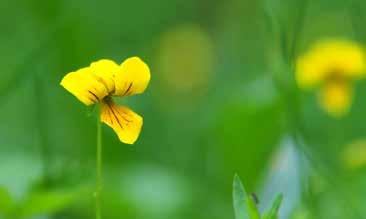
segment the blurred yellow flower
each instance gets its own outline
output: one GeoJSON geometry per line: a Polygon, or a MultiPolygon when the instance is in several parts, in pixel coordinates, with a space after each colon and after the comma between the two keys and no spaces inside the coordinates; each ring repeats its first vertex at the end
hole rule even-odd
{"type": "Polygon", "coordinates": [[[355,169],[362,168],[366,166],[366,139],[360,139],[355,141],[354,141],[347,145],[343,151],[342,150],[341,156],[343,163],[347,168],[351,169],[355,169]]]}
{"type": "Polygon", "coordinates": [[[340,117],[344,115],[348,112],[352,102],[353,92],[353,81],[359,79],[364,76],[366,67],[365,56],[363,48],[359,45],[353,42],[341,40],[330,40],[326,41],[321,41],[317,43],[306,53],[299,57],[296,64],[296,79],[299,86],[304,89],[314,88],[315,87],[321,87],[318,100],[321,106],[327,113],[335,117],[340,117]]]}
{"type": "Polygon", "coordinates": [[[154,92],[156,100],[160,102],[159,106],[163,107],[169,111],[193,110],[206,94],[212,82],[215,71],[216,56],[215,52],[214,43],[210,34],[205,29],[198,25],[193,23],[191,24],[188,23],[175,26],[163,33],[159,38],[157,42],[155,61],[156,66],[160,84],[157,92],[154,92]],[[170,99],[169,103],[165,99],[170,99]]]}
{"type": "Polygon", "coordinates": [[[111,60],[103,59],[93,63],[88,67],[82,68],[74,72],[68,73],[62,80],[60,84],[83,103],[88,106],[99,102],[101,105],[101,110],[100,117],[101,121],[109,126],[115,131],[122,142],[129,144],[133,144],[138,138],[143,122],[142,117],[135,113],[127,107],[123,106],[117,106],[112,100],[111,96],[119,96],[123,97],[142,93],[146,88],[150,80],[150,71],[148,66],[138,57],[133,57],[126,60],[120,65],[111,60]]]}

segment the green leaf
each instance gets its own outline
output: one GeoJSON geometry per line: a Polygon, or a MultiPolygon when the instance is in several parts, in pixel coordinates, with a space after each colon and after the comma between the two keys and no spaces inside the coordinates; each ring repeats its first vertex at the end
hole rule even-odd
{"type": "Polygon", "coordinates": [[[268,212],[266,212],[264,217],[262,218],[265,219],[277,219],[278,217],[278,212],[280,208],[283,198],[283,195],[281,194],[279,195],[278,195],[273,203],[271,208],[270,208],[268,212]]]}
{"type": "Polygon", "coordinates": [[[246,200],[248,211],[250,218],[251,219],[260,219],[260,215],[259,211],[257,207],[257,205],[254,200],[251,196],[247,196],[246,200]]]}
{"type": "Polygon", "coordinates": [[[2,187],[0,187],[0,215],[4,215],[2,216],[8,215],[10,214],[13,208],[14,204],[13,200],[8,190],[2,187]]]}
{"type": "Polygon", "coordinates": [[[60,191],[42,191],[40,192],[36,192],[30,195],[23,204],[19,206],[20,208],[19,215],[26,218],[31,216],[35,216],[37,215],[54,213],[61,210],[65,208],[73,202],[77,198],[76,194],[72,192],[60,191]]]}
{"type": "Polygon", "coordinates": [[[237,174],[234,176],[233,187],[233,202],[235,215],[235,219],[249,219],[249,217],[246,204],[247,196],[246,192],[240,179],[238,175],[237,174]]]}

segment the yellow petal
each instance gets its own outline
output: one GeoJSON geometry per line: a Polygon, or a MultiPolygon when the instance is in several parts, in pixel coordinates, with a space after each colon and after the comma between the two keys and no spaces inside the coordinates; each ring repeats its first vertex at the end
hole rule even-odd
{"type": "Polygon", "coordinates": [[[324,110],[329,114],[335,117],[341,117],[348,113],[352,100],[353,93],[350,85],[344,82],[343,83],[339,82],[332,82],[324,85],[320,94],[319,99],[321,105],[324,110]]]}
{"type": "Polygon", "coordinates": [[[150,70],[148,66],[141,59],[137,57],[133,57],[124,61],[121,65],[121,71],[115,75],[115,95],[120,96],[127,96],[144,92],[150,80],[150,70]]]}
{"type": "Polygon", "coordinates": [[[319,61],[314,59],[311,55],[306,55],[301,57],[297,60],[296,69],[296,80],[299,86],[300,87],[304,89],[310,88],[315,86],[319,84],[328,76],[328,72],[324,71],[320,65],[319,61]]]}
{"type": "Polygon", "coordinates": [[[296,71],[296,78],[300,87],[305,88],[316,86],[328,78],[337,77],[344,77],[350,79],[357,79],[365,75],[366,65],[365,53],[363,48],[356,43],[344,40],[327,40],[325,41],[321,41],[317,43],[306,53],[297,60],[296,71]]]}
{"type": "Polygon", "coordinates": [[[75,72],[68,73],[62,80],[60,84],[68,91],[76,97],[82,102],[87,105],[91,105],[101,100],[108,95],[108,91],[104,84],[99,81],[91,72],[90,68],[83,68],[75,72]]]}
{"type": "Polygon", "coordinates": [[[120,66],[113,61],[107,59],[103,59],[92,63],[90,66],[92,73],[97,76],[98,79],[103,83],[104,83],[108,90],[108,93],[114,93],[115,89],[115,85],[114,76],[118,72],[120,71],[120,66]]]}
{"type": "Polygon", "coordinates": [[[101,121],[109,126],[115,131],[119,138],[121,142],[128,144],[133,144],[137,139],[140,133],[142,126],[143,122],[143,118],[128,108],[124,106],[119,106],[115,104],[111,100],[107,100],[102,102],[101,109],[101,116],[100,114],[101,121]]]}

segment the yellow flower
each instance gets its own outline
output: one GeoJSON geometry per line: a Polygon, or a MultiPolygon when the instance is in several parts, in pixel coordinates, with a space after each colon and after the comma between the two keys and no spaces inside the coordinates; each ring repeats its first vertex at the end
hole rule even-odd
{"type": "Polygon", "coordinates": [[[342,150],[341,156],[343,163],[347,168],[352,169],[357,169],[366,166],[366,139],[360,139],[355,141],[354,141],[347,145],[346,146],[343,151],[342,150]]]}
{"type": "Polygon", "coordinates": [[[296,68],[296,79],[300,88],[307,89],[317,87],[321,87],[318,100],[322,108],[328,113],[333,116],[338,117],[345,115],[348,111],[352,102],[353,92],[353,82],[364,76],[366,67],[364,51],[362,47],[355,43],[349,41],[337,40],[330,40],[326,41],[321,41],[317,43],[306,53],[297,59],[296,68]]]}
{"type": "Polygon", "coordinates": [[[143,122],[143,118],[125,106],[117,106],[113,101],[111,97],[116,96],[124,97],[144,92],[150,80],[150,72],[149,68],[142,60],[137,57],[133,57],[126,60],[120,65],[110,60],[103,59],[93,63],[89,66],[67,74],[62,80],[60,84],[83,103],[89,106],[97,103],[101,103],[101,110],[100,117],[101,121],[109,126],[115,131],[122,142],[129,144],[133,144],[138,138],[143,122]]]}

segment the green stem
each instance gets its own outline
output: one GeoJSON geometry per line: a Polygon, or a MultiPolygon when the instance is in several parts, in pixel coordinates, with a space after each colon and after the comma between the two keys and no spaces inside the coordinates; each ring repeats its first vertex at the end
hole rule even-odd
{"type": "Polygon", "coordinates": [[[43,90],[41,77],[38,73],[34,73],[34,79],[35,99],[35,103],[36,110],[35,108],[36,115],[35,115],[37,127],[37,132],[40,148],[40,153],[42,164],[42,185],[44,188],[48,186],[51,180],[51,162],[50,158],[51,154],[48,145],[49,141],[47,135],[47,129],[45,119],[45,113],[42,111],[46,111],[47,107],[44,103],[44,99],[45,99],[43,90]]]}
{"type": "Polygon", "coordinates": [[[98,115],[97,120],[97,139],[96,162],[96,189],[95,193],[96,205],[96,219],[101,219],[101,201],[102,181],[102,128],[100,118],[98,115]]]}

